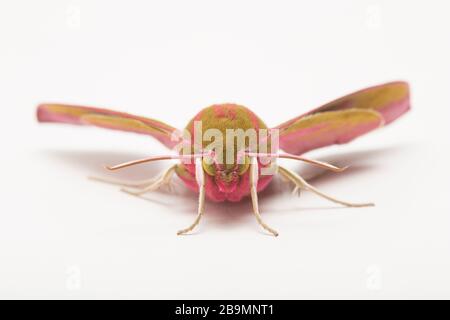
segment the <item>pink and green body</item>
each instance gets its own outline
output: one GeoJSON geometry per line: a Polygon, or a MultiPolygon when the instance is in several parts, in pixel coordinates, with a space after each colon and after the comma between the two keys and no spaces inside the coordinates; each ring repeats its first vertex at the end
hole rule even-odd
{"type": "MultiPolygon", "coordinates": [[[[245,164],[238,164],[237,158],[240,150],[236,150],[233,163],[224,163],[222,164],[215,162],[207,170],[205,185],[207,198],[217,202],[228,200],[234,202],[240,201],[244,197],[249,195],[250,191],[250,170],[245,170],[245,164]]],[[[219,130],[225,138],[227,136],[225,130],[234,130],[241,129],[245,131],[249,129],[253,129],[257,132],[261,129],[268,129],[263,121],[247,108],[236,104],[218,104],[206,108],[199,112],[189,123],[186,129],[190,134],[191,140],[189,145],[194,145],[194,136],[195,138],[194,125],[195,120],[202,123],[202,130],[214,129],[219,130]]],[[[182,160],[176,171],[181,180],[191,189],[198,192],[198,185],[195,178],[195,163],[183,163],[182,160]]],[[[269,184],[274,175],[260,175],[261,169],[271,164],[259,162],[259,175],[257,188],[259,192],[269,184]]],[[[232,141],[235,149],[238,149],[236,141],[232,141]]],[[[206,147],[206,142],[203,142],[202,148],[206,147]]],[[[225,149],[222,154],[226,154],[227,150],[225,149]]],[[[248,143],[244,146],[248,149],[248,143]]]]}

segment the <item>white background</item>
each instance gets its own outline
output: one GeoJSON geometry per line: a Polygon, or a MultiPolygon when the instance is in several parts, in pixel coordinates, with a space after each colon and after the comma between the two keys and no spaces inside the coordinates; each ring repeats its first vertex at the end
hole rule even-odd
{"type": "Polygon", "coordinates": [[[449,163],[450,80],[449,1],[74,1],[0,1],[0,102],[2,113],[0,129],[2,170],[0,188],[0,298],[450,298],[450,234],[449,163]],[[330,100],[361,88],[393,80],[409,80],[412,90],[412,111],[390,126],[345,145],[312,152],[308,156],[351,167],[345,174],[321,173],[287,160],[286,165],[312,178],[311,183],[326,192],[350,201],[375,201],[375,208],[348,209],[339,207],[307,192],[297,199],[279,179],[261,195],[261,210],[266,221],[281,233],[277,239],[262,233],[253,216],[249,200],[236,204],[207,204],[204,219],[194,235],[178,237],[175,232],[191,223],[196,213],[196,195],[186,191],[177,178],[177,192],[158,191],[141,199],[120,192],[118,188],[87,180],[88,175],[139,179],[149,177],[164,169],[169,163],[147,164],[117,173],[106,173],[102,165],[168,152],[157,141],[145,136],[89,128],[37,124],[34,107],[41,102],[53,101],[106,107],[159,119],[181,129],[198,110],[213,103],[234,102],[248,106],[272,127],[330,100]]]}

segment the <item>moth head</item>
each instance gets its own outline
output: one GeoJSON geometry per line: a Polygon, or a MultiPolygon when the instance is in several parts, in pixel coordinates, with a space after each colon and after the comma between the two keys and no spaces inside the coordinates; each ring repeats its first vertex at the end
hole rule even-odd
{"type": "Polygon", "coordinates": [[[249,157],[245,155],[238,162],[237,160],[233,163],[222,163],[216,158],[210,155],[205,155],[202,160],[202,165],[203,169],[208,175],[213,177],[216,184],[221,192],[229,193],[235,190],[240,180],[240,177],[245,174],[248,170],[250,166],[250,161],[249,157]]]}

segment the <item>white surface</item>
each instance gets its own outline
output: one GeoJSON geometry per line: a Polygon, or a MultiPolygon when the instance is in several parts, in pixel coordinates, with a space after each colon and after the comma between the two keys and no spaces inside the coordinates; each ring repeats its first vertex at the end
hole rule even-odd
{"type": "MultiPolygon", "coordinates": [[[[0,6],[0,100],[3,113],[0,136],[2,149],[0,236],[0,298],[413,298],[450,298],[450,239],[449,162],[450,76],[449,1],[276,1],[142,1],[1,1],[0,6]],[[34,112],[37,102],[54,101],[102,106],[154,117],[181,128],[201,107],[220,102],[238,102],[251,108],[270,125],[275,125],[323,103],[359,88],[401,78],[411,83],[413,111],[390,126],[345,146],[333,147],[308,154],[312,157],[352,166],[345,174],[324,174],[311,182],[326,192],[350,201],[376,201],[376,208],[358,209],[339,208],[307,192],[297,199],[279,181],[261,195],[261,210],[266,221],[281,233],[277,239],[263,234],[253,217],[249,200],[238,204],[207,204],[205,217],[195,235],[179,237],[174,233],[194,220],[197,198],[179,185],[177,193],[158,192],[141,199],[118,192],[118,188],[89,181],[86,175],[107,175],[101,166],[166,151],[152,138],[98,129],[36,124],[34,112]]],[[[157,174],[166,164],[160,163],[137,167],[111,176],[139,178],[157,174]]],[[[287,161],[287,165],[308,175],[316,175],[310,168],[287,161]]]]}

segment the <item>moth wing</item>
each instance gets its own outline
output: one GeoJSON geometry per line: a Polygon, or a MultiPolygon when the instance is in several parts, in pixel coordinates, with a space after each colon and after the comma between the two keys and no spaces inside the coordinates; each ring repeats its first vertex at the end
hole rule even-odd
{"type": "Polygon", "coordinates": [[[280,132],[280,148],[292,154],[299,155],[313,149],[319,148],[334,144],[341,144],[346,143],[361,135],[379,127],[385,123],[380,113],[372,110],[354,109],[347,110],[322,112],[304,117],[296,121],[280,132]]]}
{"type": "Polygon", "coordinates": [[[280,130],[280,148],[292,154],[301,154],[310,150],[334,144],[340,144],[345,143],[384,124],[388,124],[399,117],[410,109],[409,86],[404,82],[391,82],[361,90],[328,103],[307,113],[282,124],[276,128],[280,130]]]}
{"type": "Polygon", "coordinates": [[[138,133],[152,136],[171,149],[181,141],[174,134],[178,130],[162,122],[152,119],[106,109],[60,104],[40,104],[37,109],[37,117],[39,122],[48,122],[65,123],[79,125],[91,125],[104,128],[138,133]]]}

